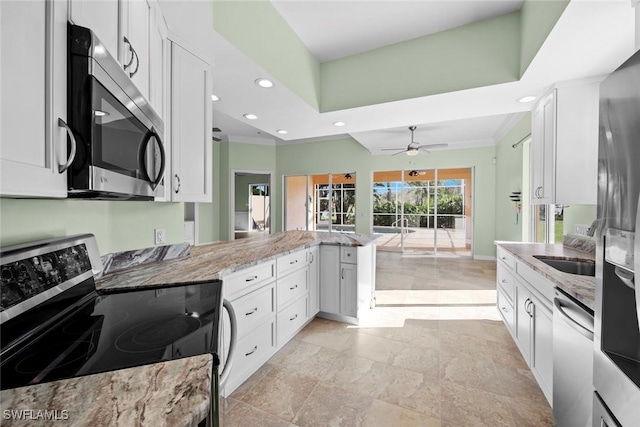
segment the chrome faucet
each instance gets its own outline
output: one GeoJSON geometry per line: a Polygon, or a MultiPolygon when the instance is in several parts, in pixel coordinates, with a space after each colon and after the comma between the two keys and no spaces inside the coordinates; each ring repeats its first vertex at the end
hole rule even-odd
{"type": "Polygon", "coordinates": [[[598,223],[599,222],[598,219],[595,219],[587,230],[586,235],[590,237],[592,237],[594,236],[597,229],[598,223]]]}

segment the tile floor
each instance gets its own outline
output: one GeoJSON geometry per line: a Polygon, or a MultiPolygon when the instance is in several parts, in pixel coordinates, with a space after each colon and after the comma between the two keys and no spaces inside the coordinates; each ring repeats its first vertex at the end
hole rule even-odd
{"type": "Polygon", "coordinates": [[[448,258],[401,257],[398,253],[378,252],[376,296],[377,306],[358,327],[316,318],[227,399],[225,427],[316,426],[439,426],[444,427],[495,426],[553,426],[551,409],[509,334],[497,315],[495,304],[495,262],[448,258]]]}

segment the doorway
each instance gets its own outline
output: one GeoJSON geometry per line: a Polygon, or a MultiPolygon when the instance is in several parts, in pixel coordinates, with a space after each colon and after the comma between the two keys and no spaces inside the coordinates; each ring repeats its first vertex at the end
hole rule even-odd
{"type": "Polygon", "coordinates": [[[453,168],[451,169],[407,170],[374,172],[373,183],[373,233],[379,236],[377,241],[378,249],[407,253],[437,256],[472,256],[472,178],[473,172],[472,168],[453,168]]]}
{"type": "Polygon", "coordinates": [[[232,233],[233,239],[239,239],[264,234],[270,233],[271,225],[271,184],[271,173],[262,173],[235,171],[231,193],[233,211],[231,216],[232,224],[232,233]]]}

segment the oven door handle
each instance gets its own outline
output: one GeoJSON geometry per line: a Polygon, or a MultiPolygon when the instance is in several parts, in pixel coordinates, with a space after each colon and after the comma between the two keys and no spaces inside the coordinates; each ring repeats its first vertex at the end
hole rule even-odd
{"type": "Polygon", "coordinates": [[[223,370],[220,375],[220,388],[222,388],[228,379],[233,362],[236,349],[237,337],[237,321],[236,317],[235,312],[230,302],[226,298],[223,301],[223,308],[226,309],[229,315],[230,323],[230,343],[228,355],[223,370]]]}
{"type": "Polygon", "coordinates": [[[138,161],[143,174],[144,179],[148,181],[152,190],[155,190],[163,178],[166,165],[166,155],[163,143],[159,136],[153,127],[145,134],[145,135],[139,147],[138,154],[138,161]],[[157,176],[154,180],[151,179],[147,170],[145,161],[146,149],[152,137],[156,138],[160,152],[160,158],[161,162],[160,169],[157,176]]]}

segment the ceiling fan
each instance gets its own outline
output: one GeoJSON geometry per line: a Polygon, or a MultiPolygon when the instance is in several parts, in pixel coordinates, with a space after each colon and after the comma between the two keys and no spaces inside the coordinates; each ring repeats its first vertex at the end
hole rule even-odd
{"type": "Polygon", "coordinates": [[[411,132],[411,141],[406,149],[392,148],[382,148],[381,151],[398,151],[397,153],[393,154],[394,156],[406,152],[407,155],[412,156],[419,154],[420,152],[429,153],[428,148],[441,148],[449,146],[445,143],[437,144],[428,144],[424,145],[414,141],[414,131],[416,130],[416,126],[410,126],[409,129],[411,132]]]}

